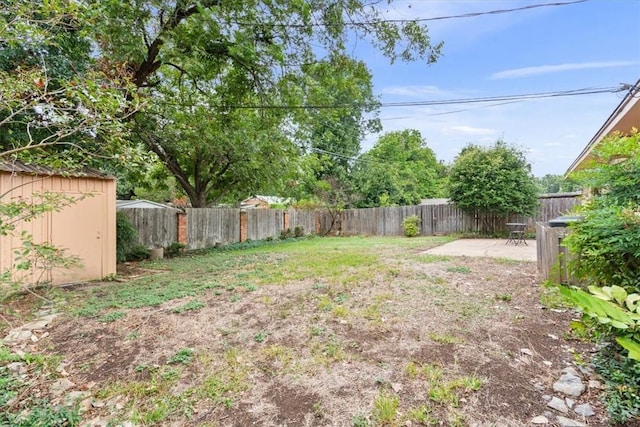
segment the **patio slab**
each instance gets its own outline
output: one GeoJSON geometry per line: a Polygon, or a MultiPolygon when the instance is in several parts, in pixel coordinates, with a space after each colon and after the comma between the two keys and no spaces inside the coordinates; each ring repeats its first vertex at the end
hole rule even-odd
{"type": "Polygon", "coordinates": [[[508,244],[506,239],[460,239],[428,250],[422,253],[426,254],[452,256],[486,257],[497,258],[504,258],[522,261],[537,262],[536,240],[526,240],[527,245],[521,244],[518,245],[508,244]]]}

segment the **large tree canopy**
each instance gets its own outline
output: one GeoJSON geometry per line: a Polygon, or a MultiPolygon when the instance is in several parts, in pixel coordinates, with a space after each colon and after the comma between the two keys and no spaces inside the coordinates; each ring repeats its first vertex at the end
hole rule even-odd
{"type": "Polygon", "coordinates": [[[444,168],[436,159],[435,155],[417,130],[403,130],[405,131],[390,132],[380,137],[372,149],[360,156],[353,174],[353,178],[357,191],[361,197],[356,205],[363,207],[398,205],[416,205],[424,198],[440,196],[442,188],[441,184],[444,168]]]}
{"type": "Polygon", "coordinates": [[[249,191],[286,175],[281,167],[296,162],[292,142],[334,149],[339,140],[342,145],[338,149],[353,153],[363,130],[354,128],[365,124],[361,114],[311,114],[310,103],[365,112],[371,109],[370,76],[364,65],[349,59],[347,44],[353,37],[366,37],[392,61],[423,59],[432,63],[439,55],[440,45],[431,45],[426,28],[415,22],[393,23],[381,21],[379,9],[359,0],[291,1],[282,2],[229,0],[181,1],[156,0],[119,2],[92,1],[92,26],[102,69],[115,74],[126,73],[148,100],[149,108],[135,117],[141,142],[161,159],[196,206],[203,206],[235,191],[249,191]],[[310,140],[296,141],[286,135],[297,135],[306,128],[310,140]],[[308,126],[310,118],[317,119],[317,126],[308,126]],[[296,110],[310,113],[297,115],[296,110]]]}
{"type": "Polygon", "coordinates": [[[483,147],[475,145],[469,145],[463,149],[454,162],[449,175],[449,185],[448,190],[450,199],[459,207],[467,211],[479,211],[506,216],[510,214],[525,215],[530,215],[534,213],[537,206],[537,189],[528,163],[523,152],[517,148],[509,145],[502,141],[498,141],[491,147],[483,147]]]}

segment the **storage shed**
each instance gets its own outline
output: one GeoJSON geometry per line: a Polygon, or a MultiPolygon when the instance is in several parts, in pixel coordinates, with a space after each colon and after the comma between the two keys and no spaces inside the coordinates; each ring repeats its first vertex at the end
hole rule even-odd
{"type": "Polygon", "coordinates": [[[39,194],[50,193],[61,194],[67,202],[63,203],[54,211],[41,214],[27,222],[23,221],[16,223],[16,231],[7,236],[0,236],[0,273],[9,269],[13,270],[13,280],[20,280],[30,284],[43,283],[59,284],[99,279],[116,273],[116,182],[114,178],[92,169],[70,172],[57,171],[48,167],[31,165],[16,161],[0,161],[0,203],[21,200],[37,202],[39,194]],[[24,231],[32,235],[35,243],[47,243],[66,250],[66,254],[79,258],[79,265],[69,269],[59,268],[48,271],[40,267],[35,267],[30,271],[15,271],[16,256],[14,251],[23,245],[19,234],[24,231]]]}

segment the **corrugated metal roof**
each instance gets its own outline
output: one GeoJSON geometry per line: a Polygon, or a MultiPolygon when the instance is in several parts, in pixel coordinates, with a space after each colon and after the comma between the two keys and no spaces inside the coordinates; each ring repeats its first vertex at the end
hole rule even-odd
{"type": "Polygon", "coordinates": [[[133,200],[117,200],[116,203],[117,209],[142,208],[150,208],[173,209],[177,209],[175,207],[147,200],[139,199],[133,200]]]}
{"type": "Polygon", "coordinates": [[[0,171],[32,175],[59,176],[78,177],[102,179],[116,179],[114,177],[92,168],[84,168],[80,170],[58,170],[47,166],[32,164],[28,164],[18,160],[0,160],[0,171]]]}

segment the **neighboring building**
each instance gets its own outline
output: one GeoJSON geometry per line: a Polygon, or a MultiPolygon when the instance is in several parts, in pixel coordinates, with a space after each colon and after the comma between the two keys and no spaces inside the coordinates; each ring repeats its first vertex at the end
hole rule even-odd
{"type": "Polygon", "coordinates": [[[567,174],[583,168],[593,149],[606,137],[614,132],[618,132],[622,134],[629,134],[633,128],[640,129],[640,79],[634,86],[630,88],[627,94],[580,154],[574,161],[569,168],[566,173],[567,174]]]}
{"type": "Polygon", "coordinates": [[[420,203],[420,205],[442,205],[449,204],[450,200],[447,198],[434,198],[430,199],[422,199],[420,203]]]}
{"type": "Polygon", "coordinates": [[[60,194],[72,201],[57,207],[58,211],[46,212],[29,221],[16,223],[16,231],[8,236],[0,236],[0,271],[13,270],[13,280],[19,280],[31,284],[45,282],[56,284],[99,279],[116,273],[116,183],[115,178],[90,169],[66,173],[46,167],[30,165],[17,161],[0,161],[0,201],[5,203],[14,200],[37,200],[37,195],[47,192],[60,194]],[[66,253],[79,259],[80,265],[71,269],[59,268],[50,271],[36,267],[29,271],[14,271],[17,256],[14,252],[23,245],[19,237],[22,230],[32,235],[35,243],[48,243],[60,248],[66,248],[66,253]]]}
{"type": "Polygon", "coordinates": [[[124,209],[141,208],[162,209],[173,208],[173,206],[166,205],[161,203],[140,199],[134,200],[117,200],[116,203],[117,210],[124,209]]]}
{"type": "Polygon", "coordinates": [[[287,198],[283,198],[274,196],[260,196],[256,195],[246,199],[241,202],[240,207],[242,209],[251,209],[255,208],[262,209],[268,209],[272,205],[284,205],[290,203],[291,199],[287,198]]]}

